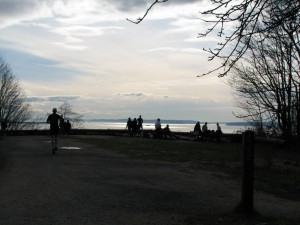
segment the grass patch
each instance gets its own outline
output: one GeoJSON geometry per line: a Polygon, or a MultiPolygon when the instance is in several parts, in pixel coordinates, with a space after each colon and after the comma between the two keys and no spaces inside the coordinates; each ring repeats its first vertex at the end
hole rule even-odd
{"type": "Polygon", "coordinates": [[[108,138],[95,139],[97,138],[79,139],[82,141],[93,144],[105,149],[110,150],[136,158],[148,160],[157,160],[175,162],[200,162],[204,161],[214,163],[228,161],[236,161],[239,156],[237,153],[239,146],[235,144],[226,143],[222,144],[214,143],[206,143],[202,142],[186,141],[163,140],[157,139],[134,138],[124,137],[112,137],[108,138]]]}
{"type": "MultiPolygon", "coordinates": [[[[147,160],[155,160],[182,163],[188,162],[192,165],[203,169],[226,172],[234,179],[240,179],[241,173],[241,153],[242,145],[239,143],[232,143],[228,142],[222,143],[212,143],[191,141],[173,140],[164,140],[143,138],[121,137],[107,137],[97,138],[91,137],[87,138],[73,137],[78,140],[98,146],[100,148],[117,152],[128,156],[132,158],[147,160]]],[[[270,193],[280,197],[287,198],[293,200],[300,201],[300,171],[299,160],[300,154],[285,147],[275,148],[271,145],[257,143],[255,146],[255,157],[254,184],[256,189],[262,191],[270,193]]]]}

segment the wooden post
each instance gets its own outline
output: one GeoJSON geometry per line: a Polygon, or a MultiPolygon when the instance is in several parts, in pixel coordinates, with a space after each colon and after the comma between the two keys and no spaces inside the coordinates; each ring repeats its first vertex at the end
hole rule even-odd
{"type": "Polygon", "coordinates": [[[241,203],[242,211],[248,213],[252,213],[253,211],[253,187],[254,181],[253,183],[254,175],[254,132],[249,130],[248,130],[244,132],[243,136],[243,140],[242,161],[242,176],[241,189],[242,187],[241,194],[241,203]]]}

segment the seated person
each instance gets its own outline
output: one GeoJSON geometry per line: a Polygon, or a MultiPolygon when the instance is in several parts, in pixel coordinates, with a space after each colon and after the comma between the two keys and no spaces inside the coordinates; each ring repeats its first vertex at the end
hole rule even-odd
{"type": "Polygon", "coordinates": [[[172,139],[178,139],[178,137],[173,134],[170,130],[169,125],[168,125],[164,128],[163,129],[163,138],[166,138],[167,140],[168,137],[172,139]]]}
{"type": "Polygon", "coordinates": [[[163,130],[163,134],[164,138],[167,138],[169,136],[170,137],[171,136],[171,132],[169,128],[169,125],[167,125],[163,130]]]}

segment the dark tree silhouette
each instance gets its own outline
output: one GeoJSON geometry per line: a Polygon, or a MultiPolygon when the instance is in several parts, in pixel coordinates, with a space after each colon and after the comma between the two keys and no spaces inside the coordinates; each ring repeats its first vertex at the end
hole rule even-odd
{"type": "Polygon", "coordinates": [[[28,122],[32,115],[30,104],[26,102],[26,98],[16,78],[13,74],[12,70],[8,64],[0,57],[0,115],[1,129],[3,132],[3,129],[12,130],[27,129],[32,128],[33,124],[28,122]]]}
{"type": "MultiPolygon", "coordinates": [[[[260,134],[265,133],[264,122],[268,122],[273,131],[278,131],[284,139],[289,140],[297,137],[299,141],[300,107],[300,73],[299,69],[300,65],[297,48],[294,49],[286,29],[287,24],[275,28],[272,34],[261,34],[252,39],[248,47],[248,51],[239,63],[236,63],[233,67],[229,77],[229,84],[236,90],[235,99],[236,106],[244,112],[236,116],[243,118],[251,122],[260,134]]],[[[294,29],[294,24],[289,24],[290,30],[293,36],[299,36],[300,31],[294,29]]]]}
{"type": "Polygon", "coordinates": [[[82,118],[84,116],[78,113],[73,111],[73,107],[70,103],[66,102],[63,103],[63,104],[59,106],[58,110],[58,114],[63,115],[64,121],[69,120],[73,128],[77,128],[80,127],[83,121],[82,118]]]}

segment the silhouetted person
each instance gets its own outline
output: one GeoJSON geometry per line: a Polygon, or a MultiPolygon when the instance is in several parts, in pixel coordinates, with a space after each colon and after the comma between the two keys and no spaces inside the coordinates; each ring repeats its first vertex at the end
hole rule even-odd
{"type": "Polygon", "coordinates": [[[161,126],[160,118],[158,118],[155,124],[155,132],[154,136],[158,138],[162,138],[163,136],[163,134],[161,126]]]}
{"type": "Polygon", "coordinates": [[[222,131],[220,126],[218,122],[216,125],[217,125],[217,129],[215,134],[216,138],[216,142],[220,142],[221,140],[220,141],[221,137],[222,131]]]}
{"type": "Polygon", "coordinates": [[[131,125],[131,118],[129,117],[126,124],[126,128],[124,129],[130,129],[131,125]]]}
{"type": "Polygon", "coordinates": [[[159,118],[158,118],[155,124],[155,129],[157,130],[161,129],[161,123],[159,118]]]}
{"type": "Polygon", "coordinates": [[[132,121],[130,117],[129,117],[127,121],[126,128],[124,129],[128,129],[128,134],[131,135],[132,129],[132,121]]]}
{"type": "Polygon", "coordinates": [[[134,118],[131,123],[132,131],[131,136],[135,135],[138,129],[138,125],[137,120],[138,119],[134,118]]]}
{"type": "Polygon", "coordinates": [[[198,139],[202,134],[202,132],[200,122],[197,122],[194,127],[194,134],[198,139]]]}
{"type": "Polygon", "coordinates": [[[57,150],[57,138],[59,131],[59,122],[61,118],[62,117],[56,114],[57,110],[56,108],[53,108],[53,113],[49,115],[47,119],[47,123],[50,123],[50,134],[51,136],[52,152],[54,155],[57,150]]]}
{"type": "Polygon", "coordinates": [[[207,122],[205,122],[205,123],[202,127],[203,136],[205,141],[207,141],[208,137],[208,131],[207,122]]]}
{"type": "Polygon", "coordinates": [[[168,123],[164,129],[163,127],[163,138],[167,138],[165,139],[169,138],[174,139],[172,138],[178,139],[178,137],[173,134],[170,129],[168,123]]]}
{"type": "Polygon", "coordinates": [[[61,131],[61,134],[64,134],[65,126],[65,122],[62,114],[59,121],[59,127],[61,131]]]}
{"type": "Polygon", "coordinates": [[[220,126],[218,122],[216,125],[217,125],[217,130],[215,131],[221,134],[222,134],[222,131],[220,126]]]}
{"type": "Polygon", "coordinates": [[[138,129],[143,129],[143,120],[141,116],[141,114],[137,120],[138,125],[138,129]]]}
{"type": "Polygon", "coordinates": [[[65,129],[68,135],[70,132],[71,128],[71,124],[68,119],[66,123],[65,121],[65,129]]]}

